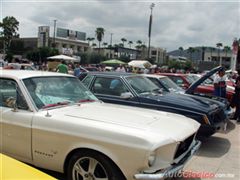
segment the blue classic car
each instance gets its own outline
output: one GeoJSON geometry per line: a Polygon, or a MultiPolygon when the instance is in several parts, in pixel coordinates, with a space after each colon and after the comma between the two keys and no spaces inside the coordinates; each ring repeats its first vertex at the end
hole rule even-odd
{"type": "Polygon", "coordinates": [[[157,86],[151,81],[142,75],[136,74],[123,73],[109,72],[89,72],[85,78],[82,81],[86,87],[87,87],[101,100],[105,102],[124,105],[147,108],[160,110],[184,115],[198,121],[201,125],[198,135],[201,136],[209,136],[215,133],[216,131],[221,129],[225,126],[227,118],[222,107],[217,103],[213,100],[192,95],[183,94],[179,94],[167,91],[161,89],[157,86]]]}

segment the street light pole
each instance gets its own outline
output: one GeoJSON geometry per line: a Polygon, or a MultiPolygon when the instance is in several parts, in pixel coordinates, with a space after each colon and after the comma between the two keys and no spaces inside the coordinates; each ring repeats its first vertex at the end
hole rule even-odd
{"type": "Polygon", "coordinates": [[[56,30],[56,22],[57,20],[55,18],[54,23],[54,28],[53,41],[53,46],[55,49],[55,45],[57,44],[55,44],[56,30]]]}
{"type": "Polygon", "coordinates": [[[153,2],[150,6],[151,11],[150,15],[149,24],[148,39],[149,37],[148,48],[148,57],[150,60],[150,49],[151,35],[152,21],[152,14],[153,8],[155,5],[153,2]]]}

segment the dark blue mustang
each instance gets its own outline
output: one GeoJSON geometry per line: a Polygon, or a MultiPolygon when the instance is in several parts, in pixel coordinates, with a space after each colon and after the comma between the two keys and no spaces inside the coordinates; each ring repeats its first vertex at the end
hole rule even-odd
{"type": "Polygon", "coordinates": [[[158,110],[180,114],[189,117],[198,121],[201,125],[198,135],[203,136],[209,136],[213,134],[218,130],[222,128],[226,122],[227,118],[221,105],[213,100],[192,95],[184,94],[177,94],[169,91],[165,89],[161,89],[148,79],[142,75],[136,74],[123,73],[107,72],[88,72],[86,77],[82,81],[86,87],[87,87],[101,100],[105,102],[110,103],[146,108],[158,110]]]}

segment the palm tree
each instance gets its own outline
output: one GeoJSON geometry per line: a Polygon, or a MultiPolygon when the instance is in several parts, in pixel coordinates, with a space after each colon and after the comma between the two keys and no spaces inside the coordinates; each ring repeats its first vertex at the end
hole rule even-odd
{"type": "Polygon", "coordinates": [[[182,53],[184,49],[182,48],[184,47],[179,47],[178,49],[180,52],[180,56],[182,56],[182,53]]]}
{"type": "Polygon", "coordinates": [[[189,47],[187,51],[190,55],[190,59],[192,62],[192,53],[196,52],[195,51],[195,48],[191,47],[189,47]]]}
{"type": "Polygon", "coordinates": [[[136,48],[139,50],[141,48],[142,42],[143,41],[139,40],[136,42],[137,44],[136,48]]]}
{"type": "Polygon", "coordinates": [[[125,38],[121,38],[121,40],[124,48],[124,43],[128,40],[125,38]]]}
{"type": "Polygon", "coordinates": [[[95,40],[95,38],[93,37],[89,37],[86,39],[88,42],[89,47],[90,46],[90,42],[95,40]]]}
{"type": "Polygon", "coordinates": [[[130,48],[131,50],[131,45],[134,43],[131,41],[128,42],[130,48]]]}
{"type": "Polygon", "coordinates": [[[7,17],[3,18],[2,22],[0,22],[0,28],[2,29],[2,33],[1,31],[0,34],[3,38],[4,44],[3,43],[4,47],[4,52],[6,47],[8,49],[10,46],[11,40],[15,37],[19,37],[19,34],[17,33],[18,29],[19,23],[15,18],[16,17],[10,16],[5,16],[7,17]]]}
{"type": "Polygon", "coordinates": [[[100,43],[102,40],[104,36],[104,32],[105,32],[104,28],[100,27],[96,28],[96,30],[95,32],[97,39],[99,43],[99,48],[98,53],[100,53],[100,43]]]}
{"type": "Polygon", "coordinates": [[[224,45],[222,43],[218,43],[217,42],[216,47],[218,47],[218,58],[220,66],[222,65],[222,60],[220,58],[220,48],[224,45]]]}

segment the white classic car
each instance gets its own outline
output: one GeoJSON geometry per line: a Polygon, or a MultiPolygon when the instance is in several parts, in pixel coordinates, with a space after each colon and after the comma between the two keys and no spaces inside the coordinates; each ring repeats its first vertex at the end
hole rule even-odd
{"type": "Polygon", "coordinates": [[[183,116],[164,112],[131,107],[121,106],[110,104],[106,104],[100,101],[80,83],[78,79],[72,76],[57,73],[30,71],[0,70],[0,107],[1,124],[0,133],[1,137],[0,146],[2,153],[6,154],[22,161],[47,169],[67,173],[68,179],[101,180],[146,179],[160,179],[166,177],[171,173],[175,173],[182,169],[184,165],[192,156],[196,152],[200,145],[199,141],[195,140],[195,134],[199,127],[197,122],[183,116]]]}

